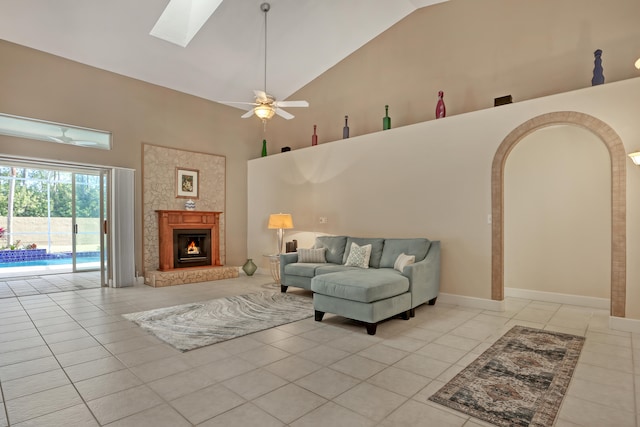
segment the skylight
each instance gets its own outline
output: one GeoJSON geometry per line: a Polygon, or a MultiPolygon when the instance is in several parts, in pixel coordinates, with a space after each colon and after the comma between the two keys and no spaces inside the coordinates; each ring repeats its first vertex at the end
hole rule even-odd
{"type": "Polygon", "coordinates": [[[222,0],[171,0],[149,34],[185,48],[222,2],[222,0]]]}

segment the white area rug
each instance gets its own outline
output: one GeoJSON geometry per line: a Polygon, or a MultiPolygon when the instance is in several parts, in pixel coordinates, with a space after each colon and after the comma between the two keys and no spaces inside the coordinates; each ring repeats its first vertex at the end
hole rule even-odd
{"type": "Polygon", "coordinates": [[[263,292],[259,293],[236,296],[122,315],[127,319],[132,321],[180,351],[186,351],[300,320],[313,316],[313,303],[311,298],[292,294],[276,292],[263,292]]]}

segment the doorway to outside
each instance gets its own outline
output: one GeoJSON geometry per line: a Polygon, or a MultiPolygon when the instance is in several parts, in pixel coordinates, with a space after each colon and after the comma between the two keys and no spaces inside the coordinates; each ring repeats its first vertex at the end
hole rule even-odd
{"type": "Polygon", "coordinates": [[[108,286],[108,257],[107,220],[110,170],[88,167],[51,165],[2,159],[0,163],[0,297],[9,295],[9,289],[3,289],[2,284],[21,288],[18,292],[11,288],[14,294],[54,292],[64,290],[103,286],[108,286]],[[34,292],[24,288],[34,287],[33,282],[38,283],[34,292]]]}

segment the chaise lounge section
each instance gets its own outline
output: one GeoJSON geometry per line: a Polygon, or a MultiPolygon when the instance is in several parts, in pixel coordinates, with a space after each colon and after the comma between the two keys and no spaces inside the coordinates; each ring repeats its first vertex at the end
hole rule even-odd
{"type": "Polygon", "coordinates": [[[407,320],[415,315],[415,307],[425,303],[434,304],[439,293],[440,277],[440,242],[421,238],[395,239],[373,238],[357,238],[345,236],[322,236],[317,238],[313,249],[299,249],[297,253],[282,254],[280,258],[281,291],[285,293],[290,285],[313,291],[315,319],[320,322],[326,312],[364,322],[370,335],[375,335],[378,322],[399,315],[407,320]]]}

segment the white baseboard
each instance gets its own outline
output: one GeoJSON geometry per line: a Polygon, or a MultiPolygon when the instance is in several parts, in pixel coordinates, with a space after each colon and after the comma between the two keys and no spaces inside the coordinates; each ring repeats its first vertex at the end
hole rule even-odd
{"type": "Polygon", "coordinates": [[[576,305],[594,308],[605,309],[610,309],[610,300],[605,298],[598,298],[567,294],[547,292],[515,288],[509,288],[505,287],[504,290],[505,296],[510,297],[527,299],[539,301],[549,302],[572,305],[576,305]]]}
{"type": "Polygon", "coordinates": [[[438,297],[438,301],[447,304],[451,304],[466,307],[494,311],[505,311],[504,301],[499,301],[480,298],[444,293],[440,293],[438,297]]]}
{"type": "Polygon", "coordinates": [[[640,333],[640,320],[610,316],[609,319],[609,327],[612,329],[625,332],[640,333]]]}

